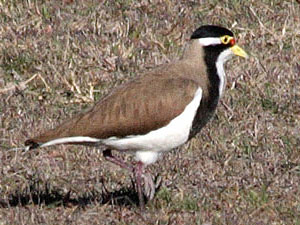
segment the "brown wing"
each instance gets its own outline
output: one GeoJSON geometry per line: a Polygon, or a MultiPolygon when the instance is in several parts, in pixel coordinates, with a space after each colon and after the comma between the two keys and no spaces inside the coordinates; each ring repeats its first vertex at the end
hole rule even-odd
{"type": "Polygon", "coordinates": [[[111,137],[122,137],[130,135],[144,134],[164,126],[169,123],[172,119],[180,114],[185,108],[187,104],[191,102],[198,87],[195,81],[182,78],[160,78],[150,79],[146,77],[131,82],[118,88],[109,95],[97,103],[90,111],[76,116],[72,119],[60,125],[54,129],[47,131],[41,135],[29,140],[24,144],[31,145],[34,143],[44,143],[58,138],[79,136],[83,136],[103,139],[111,137]]]}

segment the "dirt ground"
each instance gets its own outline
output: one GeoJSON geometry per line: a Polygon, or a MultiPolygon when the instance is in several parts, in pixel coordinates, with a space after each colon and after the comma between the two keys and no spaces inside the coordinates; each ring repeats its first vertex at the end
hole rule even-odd
{"type": "MultiPolygon", "coordinates": [[[[42,1],[25,0],[0,0],[0,220],[0,224],[230,224],[300,224],[300,53],[300,2],[293,0],[270,0],[256,1],[222,0],[179,1],[145,0],[138,1],[126,0],[108,1],[74,0],[46,0],[42,1]],[[137,197],[133,187],[131,174],[104,160],[99,149],[77,146],[55,146],[25,153],[11,149],[23,146],[26,139],[56,125],[80,111],[87,109],[114,87],[156,66],[178,59],[182,53],[185,44],[194,30],[204,24],[223,25],[234,32],[238,42],[251,56],[246,60],[236,57],[226,65],[227,87],[214,119],[193,139],[178,150],[168,153],[157,163],[148,168],[162,183],[154,199],[146,204],[146,212],[141,212],[137,206],[137,197]]],[[[131,155],[119,155],[131,161],[131,155]]]]}

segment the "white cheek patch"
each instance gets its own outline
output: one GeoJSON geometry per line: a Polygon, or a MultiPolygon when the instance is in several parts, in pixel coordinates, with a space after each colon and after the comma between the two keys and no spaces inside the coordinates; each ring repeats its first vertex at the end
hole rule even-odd
{"type": "Polygon", "coordinates": [[[202,38],[198,39],[200,44],[203,46],[216,45],[221,44],[221,42],[220,38],[216,37],[217,38],[202,38]]]}

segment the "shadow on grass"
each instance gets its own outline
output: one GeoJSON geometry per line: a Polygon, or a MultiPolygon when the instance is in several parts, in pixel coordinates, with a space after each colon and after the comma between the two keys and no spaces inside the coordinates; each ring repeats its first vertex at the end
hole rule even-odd
{"type": "Polygon", "coordinates": [[[70,207],[75,206],[84,207],[88,205],[93,203],[100,204],[108,204],[122,206],[138,206],[138,197],[136,191],[133,189],[125,188],[112,192],[103,191],[101,192],[94,190],[86,194],[79,196],[71,198],[71,191],[66,194],[60,194],[64,192],[59,189],[50,188],[51,185],[48,183],[42,187],[34,181],[27,189],[22,191],[18,190],[9,195],[8,199],[6,200],[0,198],[0,208],[7,208],[20,206],[24,206],[33,204],[38,205],[45,205],[50,208],[55,207],[61,206],[70,207]]]}

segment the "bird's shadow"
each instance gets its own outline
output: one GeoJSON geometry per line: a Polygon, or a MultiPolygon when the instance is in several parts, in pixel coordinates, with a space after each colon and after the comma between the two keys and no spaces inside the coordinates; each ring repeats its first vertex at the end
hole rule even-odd
{"type": "Polygon", "coordinates": [[[88,192],[88,193],[81,195],[76,195],[76,197],[71,197],[71,191],[64,193],[63,189],[55,188],[51,187],[51,183],[47,183],[42,186],[37,182],[30,182],[30,183],[26,189],[21,191],[17,189],[13,191],[9,195],[7,199],[0,198],[0,208],[8,208],[21,206],[25,206],[33,204],[38,205],[44,205],[51,208],[56,207],[63,206],[67,207],[78,206],[83,208],[88,205],[94,203],[103,205],[105,204],[109,204],[117,206],[130,206],[137,207],[139,203],[137,192],[135,190],[134,186],[131,188],[122,188],[113,192],[109,192],[105,190],[99,191],[95,189],[88,192]]]}

